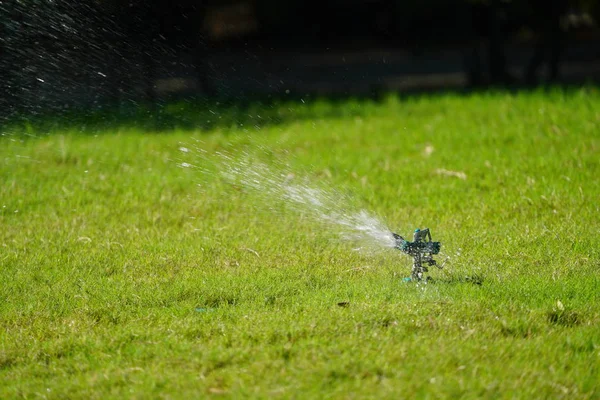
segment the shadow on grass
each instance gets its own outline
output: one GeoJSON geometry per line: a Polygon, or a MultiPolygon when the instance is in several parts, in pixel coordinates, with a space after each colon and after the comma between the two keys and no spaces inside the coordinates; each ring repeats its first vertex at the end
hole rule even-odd
{"type": "Polygon", "coordinates": [[[590,85],[530,87],[521,86],[480,89],[426,89],[400,93],[390,92],[372,93],[368,95],[335,95],[314,97],[310,95],[303,96],[263,97],[221,100],[195,97],[175,98],[155,104],[132,102],[115,105],[106,104],[95,108],[75,108],[29,112],[25,111],[5,119],[0,128],[0,136],[33,137],[71,132],[94,135],[115,132],[132,129],[149,133],[162,133],[180,130],[192,130],[207,133],[216,129],[256,132],[265,127],[305,120],[320,119],[336,119],[360,117],[373,112],[375,105],[383,103],[393,97],[400,102],[450,95],[457,96],[530,92],[570,91],[595,88],[590,85]]]}
{"type": "Polygon", "coordinates": [[[548,312],[547,315],[548,322],[553,325],[556,325],[566,327],[571,327],[582,324],[582,318],[580,314],[576,312],[571,310],[559,309],[554,309],[548,312]]]}
{"type": "Polygon", "coordinates": [[[106,105],[92,109],[78,109],[56,110],[31,113],[24,112],[6,119],[2,125],[0,132],[3,136],[36,136],[63,133],[67,131],[88,134],[108,133],[131,129],[152,133],[161,133],[179,130],[193,130],[203,132],[209,132],[216,129],[230,129],[256,131],[264,127],[302,120],[320,118],[324,119],[353,117],[363,115],[365,105],[381,101],[375,97],[332,97],[313,99],[309,97],[301,98],[285,97],[287,98],[258,98],[254,100],[232,101],[222,101],[198,98],[174,99],[156,104],[130,102],[126,104],[116,105],[106,105]]]}
{"type": "Polygon", "coordinates": [[[485,276],[478,274],[474,274],[472,275],[460,276],[450,275],[445,276],[447,277],[432,279],[432,283],[448,284],[452,285],[453,284],[469,284],[478,286],[482,286],[485,280],[485,276]]]}

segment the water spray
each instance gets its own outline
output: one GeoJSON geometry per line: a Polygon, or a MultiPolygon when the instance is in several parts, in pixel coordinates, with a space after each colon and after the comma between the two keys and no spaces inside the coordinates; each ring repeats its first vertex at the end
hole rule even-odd
{"type": "MultiPolygon", "coordinates": [[[[412,276],[406,280],[420,281],[427,278],[428,267],[435,266],[442,269],[445,263],[439,264],[432,257],[440,252],[441,244],[433,241],[429,229],[415,229],[412,243],[396,233],[391,232],[388,226],[376,216],[364,209],[357,209],[350,197],[330,187],[314,186],[305,180],[297,179],[295,174],[289,173],[289,166],[282,162],[273,161],[268,165],[257,161],[255,155],[244,152],[240,154],[221,152],[217,152],[214,161],[217,172],[226,182],[255,193],[260,200],[257,205],[272,211],[277,208],[270,206],[280,203],[285,204],[287,210],[295,211],[319,224],[325,224],[342,239],[360,243],[356,250],[369,252],[382,247],[398,249],[413,258],[412,276]]],[[[209,161],[205,150],[198,149],[204,161],[209,161]]],[[[181,166],[187,168],[196,167],[185,161],[181,166]]],[[[189,153],[188,147],[180,147],[183,153],[189,153]]],[[[212,172],[207,169],[200,169],[207,174],[212,172]]]]}
{"type": "Polygon", "coordinates": [[[413,241],[411,242],[406,240],[401,236],[395,233],[392,234],[396,242],[394,248],[395,248],[413,257],[413,265],[410,279],[417,281],[421,281],[428,270],[428,266],[436,266],[441,269],[444,265],[440,265],[433,259],[433,255],[438,254],[442,243],[433,241],[429,229],[424,229],[422,230],[417,228],[414,232],[413,241]]]}

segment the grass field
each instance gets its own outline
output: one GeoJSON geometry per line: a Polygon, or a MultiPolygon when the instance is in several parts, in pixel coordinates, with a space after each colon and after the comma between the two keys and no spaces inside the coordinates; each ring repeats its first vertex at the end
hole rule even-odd
{"type": "Polygon", "coordinates": [[[103,123],[101,117],[84,129],[72,119],[30,124],[0,139],[0,398],[375,398],[600,398],[600,91],[592,88],[511,93],[451,94],[365,100],[291,102],[244,108],[171,104],[163,110],[172,127],[156,131],[137,118],[103,123]],[[229,184],[218,175],[179,166],[183,156],[200,166],[207,158],[180,152],[181,146],[206,150],[209,156],[220,149],[248,152],[264,163],[283,163],[318,186],[338,188],[401,234],[409,235],[415,227],[429,227],[450,259],[443,270],[431,270],[433,281],[425,285],[401,280],[410,274],[411,259],[392,249],[364,254],[301,214],[263,207],[264,198],[229,184]]]}

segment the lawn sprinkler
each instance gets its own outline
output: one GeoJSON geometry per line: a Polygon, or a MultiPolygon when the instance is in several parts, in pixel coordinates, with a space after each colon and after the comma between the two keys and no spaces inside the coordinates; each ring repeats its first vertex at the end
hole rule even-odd
{"type": "Polygon", "coordinates": [[[407,278],[407,280],[412,280],[421,281],[429,266],[436,266],[441,269],[443,266],[438,265],[436,261],[433,259],[433,255],[438,254],[441,247],[441,243],[432,241],[431,235],[429,229],[415,229],[413,240],[412,242],[406,240],[401,236],[395,233],[392,233],[396,241],[395,248],[413,257],[413,264],[411,278],[407,278]]]}

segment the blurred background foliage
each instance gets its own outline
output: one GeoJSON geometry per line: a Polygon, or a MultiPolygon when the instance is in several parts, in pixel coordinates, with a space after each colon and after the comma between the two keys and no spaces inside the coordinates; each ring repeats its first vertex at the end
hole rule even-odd
{"type": "Polygon", "coordinates": [[[197,96],[233,100],[294,94],[365,94],[402,88],[389,82],[413,82],[411,88],[438,86],[479,87],[561,81],[561,65],[576,62],[572,68],[579,81],[595,80],[599,73],[600,43],[597,25],[600,14],[599,2],[591,0],[529,0],[525,1],[475,0],[298,0],[126,1],[11,0],[0,2],[0,117],[84,108],[123,107],[138,103],[157,104],[170,97],[197,96]],[[413,80],[416,75],[434,80],[413,80]]]}

